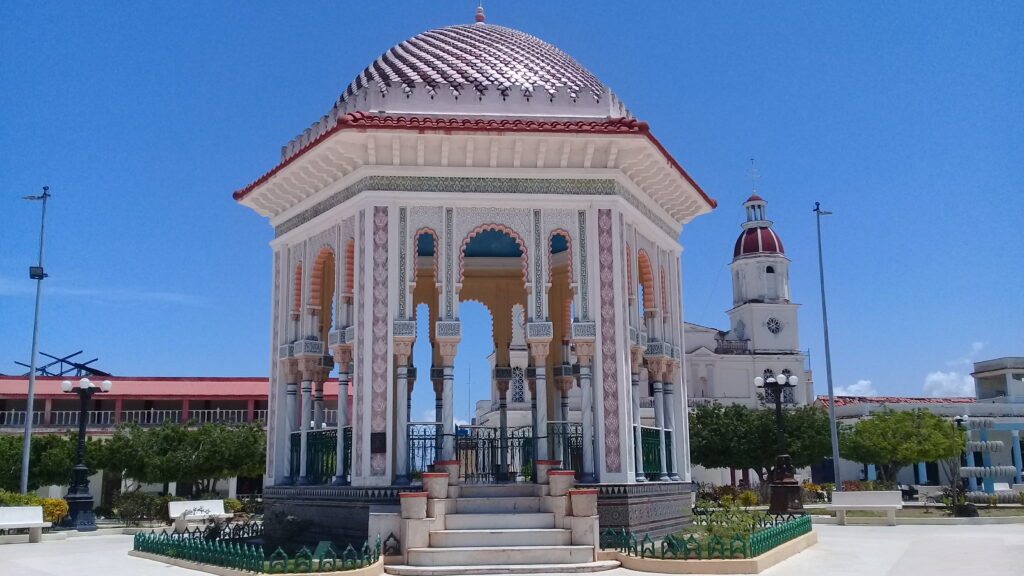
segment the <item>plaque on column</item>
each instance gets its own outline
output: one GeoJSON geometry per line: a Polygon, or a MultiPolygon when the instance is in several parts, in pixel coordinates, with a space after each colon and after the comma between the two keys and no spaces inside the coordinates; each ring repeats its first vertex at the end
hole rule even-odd
{"type": "Polygon", "coordinates": [[[387,449],[386,432],[373,432],[370,436],[370,450],[372,454],[386,453],[387,449]]]}

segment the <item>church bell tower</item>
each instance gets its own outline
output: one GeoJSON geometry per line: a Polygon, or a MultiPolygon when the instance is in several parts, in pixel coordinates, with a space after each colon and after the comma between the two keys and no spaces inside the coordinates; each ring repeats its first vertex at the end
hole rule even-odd
{"type": "Polygon", "coordinates": [[[782,243],[766,216],[766,201],[754,193],[743,203],[747,220],[741,224],[742,230],[735,244],[733,258],[730,264],[733,289],[733,308],[728,312],[731,322],[729,339],[749,341],[749,349],[756,353],[791,353],[797,351],[799,342],[796,317],[799,305],[791,303],[788,272],[789,260],[785,255],[782,243]]]}

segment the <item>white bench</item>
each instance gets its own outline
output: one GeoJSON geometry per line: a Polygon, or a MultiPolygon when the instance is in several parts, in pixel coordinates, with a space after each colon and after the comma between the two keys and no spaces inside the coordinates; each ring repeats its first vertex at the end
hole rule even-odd
{"type": "Polygon", "coordinates": [[[223,500],[201,500],[197,501],[172,501],[168,502],[168,510],[170,519],[183,519],[186,521],[205,521],[209,519],[228,519],[233,517],[233,514],[225,513],[223,500]]]}
{"type": "Polygon", "coordinates": [[[902,493],[898,491],[842,491],[832,493],[832,502],[830,509],[835,511],[839,525],[846,525],[846,511],[851,510],[861,510],[886,512],[889,525],[895,525],[896,510],[903,509],[902,493]]]}
{"type": "Polygon", "coordinates": [[[15,507],[0,507],[0,529],[4,530],[19,529],[29,529],[29,543],[36,543],[40,542],[42,533],[42,528],[47,528],[51,526],[51,522],[43,522],[43,508],[40,506],[17,506],[15,507]]]}

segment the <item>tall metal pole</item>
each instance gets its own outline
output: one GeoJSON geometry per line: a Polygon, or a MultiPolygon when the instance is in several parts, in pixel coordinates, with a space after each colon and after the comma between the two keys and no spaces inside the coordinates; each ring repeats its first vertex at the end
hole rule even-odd
{"type": "Polygon", "coordinates": [[[822,215],[828,215],[832,212],[820,210],[820,202],[815,202],[814,211],[816,215],[819,273],[822,309],[827,383],[829,402],[829,414],[835,490],[841,492],[842,486],[840,475],[840,468],[837,423],[835,413],[835,400],[832,376],[828,325],[822,250],[820,219],[822,215]]]}
{"type": "Polygon", "coordinates": [[[42,282],[46,275],[43,271],[44,238],[46,207],[49,196],[48,187],[44,185],[42,195],[23,197],[29,200],[42,200],[42,210],[40,234],[38,264],[36,268],[30,267],[30,278],[37,280],[31,350],[29,381],[27,399],[20,481],[20,492],[26,495],[28,491],[29,467],[34,408],[34,389],[35,385],[38,333],[42,282]]]}

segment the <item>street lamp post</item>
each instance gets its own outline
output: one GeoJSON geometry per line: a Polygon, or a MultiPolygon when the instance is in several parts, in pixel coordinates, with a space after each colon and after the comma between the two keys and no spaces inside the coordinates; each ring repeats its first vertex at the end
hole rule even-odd
{"type": "Polygon", "coordinates": [[[42,200],[42,208],[38,262],[36,266],[30,266],[29,271],[30,278],[37,281],[31,349],[29,380],[26,407],[26,416],[24,429],[22,458],[20,480],[20,491],[23,495],[28,493],[28,487],[31,441],[34,411],[34,390],[35,384],[38,334],[42,281],[46,276],[43,266],[43,255],[45,232],[45,220],[47,200],[50,196],[48,187],[44,185],[42,194],[37,196],[27,196],[22,199],[35,201],[42,200]]]}
{"type": "Polygon", "coordinates": [[[820,287],[825,351],[827,385],[829,401],[829,414],[834,481],[834,490],[841,491],[842,485],[840,474],[840,462],[838,440],[838,430],[835,412],[835,401],[831,367],[831,362],[828,323],[825,290],[821,236],[821,216],[833,213],[820,209],[820,202],[815,202],[814,211],[816,215],[817,239],[820,287]]]}
{"type": "Polygon", "coordinates": [[[795,471],[791,457],[787,452],[784,433],[782,403],[784,390],[793,388],[799,383],[799,377],[793,376],[767,374],[767,378],[755,377],[754,384],[766,392],[772,392],[774,396],[776,427],[776,461],[770,486],[771,490],[769,513],[775,515],[798,513],[802,511],[802,506],[800,496],[800,486],[795,477],[795,471]]]}
{"type": "Polygon", "coordinates": [[[64,528],[85,532],[95,531],[96,527],[93,509],[94,502],[89,490],[89,470],[85,464],[86,430],[89,408],[89,401],[96,392],[110,392],[111,381],[106,380],[98,387],[84,377],[78,382],[73,384],[66,380],[61,383],[62,390],[66,393],[77,393],[80,399],[79,426],[76,463],[71,472],[71,482],[65,499],[68,504],[68,515],[61,524],[64,528]]]}

